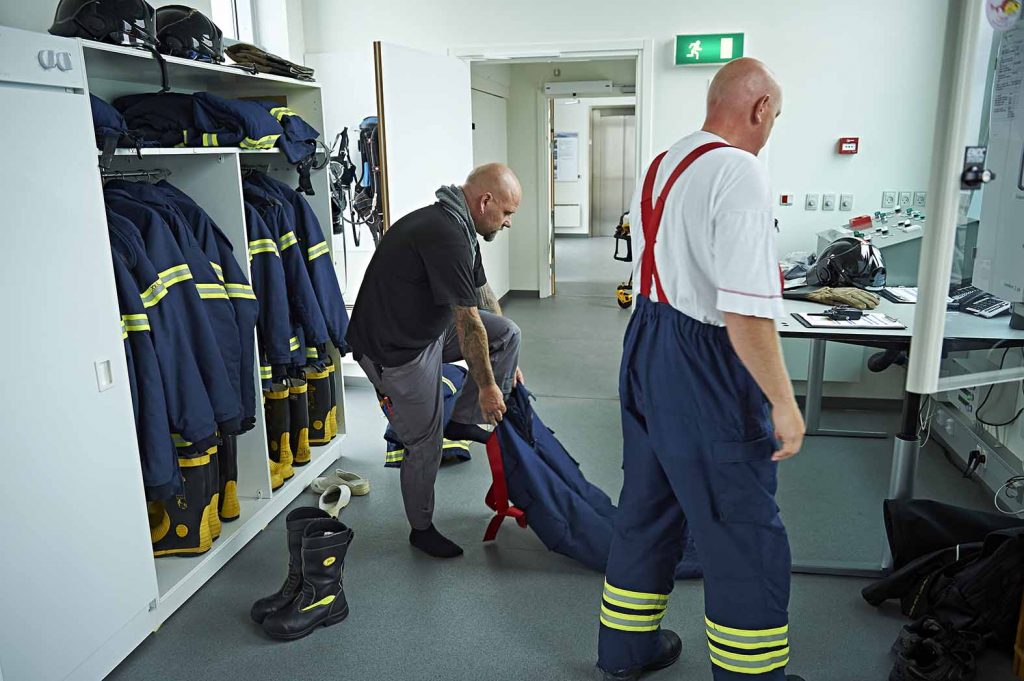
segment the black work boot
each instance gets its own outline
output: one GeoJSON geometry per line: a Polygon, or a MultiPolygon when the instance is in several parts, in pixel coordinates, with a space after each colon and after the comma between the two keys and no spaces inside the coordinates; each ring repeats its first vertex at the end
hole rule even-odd
{"type": "Polygon", "coordinates": [[[251,618],[258,623],[262,623],[268,615],[289,604],[297,595],[301,589],[302,575],[301,550],[304,530],[313,520],[331,518],[327,513],[318,508],[310,507],[303,507],[292,510],[286,517],[287,541],[289,555],[287,576],[281,588],[276,592],[255,602],[251,610],[251,618]]]}
{"type": "Polygon", "coordinates": [[[675,632],[662,628],[659,633],[658,651],[652,660],[642,667],[618,671],[612,671],[601,669],[604,681],[636,681],[645,673],[663,669],[675,663],[680,656],[682,648],[681,640],[675,632]]]}
{"type": "Polygon", "coordinates": [[[311,462],[309,435],[308,387],[305,379],[291,378],[288,380],[289,390],[290,427],[290,441],[293,459],[293,466],[303,466],[311,462]]]}
{"type": "Polygon", "coordinates": [[[963,649],[949,649],[933,638],[926,638],[907,652],[899,655],[889,677],[890,681],[969,681],[975,677],[975,663],[973,653],[963,649]]]}
{"type": "Polygon", "coordinates": [[[349,610],[342,583],[345,557],[353,536],[352,530],[337,520],[331,519],[318,519],[310,522],[305,528],[302,540],[302,585],[299,595],[286,606],[267,616],[263,623],[264,632],[273,639],[292,640],[306,636],[318,627],[336,624],[347,617],[349,610]]]}
{"type": "Polygon", "coordinates": [[[219,506],[218,510],[220,518],[223,522],[230,522],[236,520],[240,517],[240,506],[237,493],[237,480],[238,476],[237,459],[237,441],[236,436],[229,436],[224,438],[219,451],[218,461],[220,469],[220,485],[219,506]]]}
{"type": "Polygon", "coordinates": [[[327,444],[332,440],[328,421],[331,415],[332,403],[329,371],[325,367],[318,365],[308,365],[304,371],[307,388],[308,431],[307,440],[310,445],[318,446],[327,444]]]}
{"type": "Polygon", "coordinates": [[[294,476],[293,457],[290,441],[290,423],[289,386],[285,383],[274,383],[271,390],[264,392],[264,402],[272,484],[272,489],[276,489],[281,486],[276,481],[275,476],[283,482],[294,476]]]}

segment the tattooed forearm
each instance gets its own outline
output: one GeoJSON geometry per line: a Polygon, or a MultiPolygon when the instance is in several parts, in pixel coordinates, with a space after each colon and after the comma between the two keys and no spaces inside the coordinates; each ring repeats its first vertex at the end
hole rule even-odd
{"type": "Polygon", "coordinates": [[[463,356],[468,365],[470,374],[478,386],[482,387],[494,384],[494,378],[489,356],[487,332],[479,316],[477,308],[461,307],[454,307],[456,328],[463,356]]]}
{"type": "Polygon", "coordinates": [[[478,289],[479,308],[490,312],[497,315],[502,316],[503,314],[499,301],[489,284],[485,284],[478,289]]]}

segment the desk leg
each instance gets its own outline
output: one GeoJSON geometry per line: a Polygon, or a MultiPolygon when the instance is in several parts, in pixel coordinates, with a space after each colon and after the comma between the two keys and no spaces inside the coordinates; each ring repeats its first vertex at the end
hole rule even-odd
{"type": "Polygon", "coordinates": [[[811,344],[807,380],[805,406],[805,414],[806,436],[858,437],[863,438],[887,438],[887,433],[871,431],[856,431],[825,429],[819,427],[820,422],[825,366],[826,339],[815,338],[810,340],[811,344]]]}
{"type": "MultiPolygon", "coordinates": [[[[918,433],[921,401],[921,394],[905,392],[900,431],[894,439],[892,463],[888,499],[904,500],[913,498],[920,448],[918,433]]],[[[892,559],[887,541],[883,549],[883,567],[887,569],[892,566],[892,559]]]]}

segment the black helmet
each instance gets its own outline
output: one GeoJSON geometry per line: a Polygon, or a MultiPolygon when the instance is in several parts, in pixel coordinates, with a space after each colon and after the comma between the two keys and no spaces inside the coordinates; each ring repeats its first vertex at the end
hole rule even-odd
{"type": "Polygon", "coordinates": [[[50,34],[68,37],[77,37],[121,45],[135,46],[155,49],[157,45],[153,7],[143,0],[61,0],[56,10],[54,21],[49,30],[50,34]]]}
{"type": "Polygon", "coordinates": [[[843,237],[829,244],[818,256],[806,278],[807,284],[825,286],[852,286],[868,290],[879,290],[885,286],[886,274],[881,252],[877,247],[858,237],[843,237]]]}
{"type": "Polygon", "coordinates": [[[156,10],[157,35],[162,53],[173,56],[219,62],[224,61],[222,38],[222,31],[207,17],[196,9],[180,5],[167,5],[156,10]]]}

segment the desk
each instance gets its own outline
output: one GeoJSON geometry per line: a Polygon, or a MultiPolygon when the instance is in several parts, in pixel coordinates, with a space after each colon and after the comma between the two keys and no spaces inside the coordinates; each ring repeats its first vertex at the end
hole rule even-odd
{"type": "MultiPolygon", "coordinates": [[[[792,317],[792,313],[822,312],[823,307],[810,301],[784,300],[786,318],[778,321],[777,328],[782,337],[805,338],[811,341],[805,408],[805,418],[808,436],[869,437],[888,437],[885,433],[820,429],[821,404],[824,376],[826,343],[830,341],[884,349],[897,348],[909,351],[912,341],[915,306],[911,304],[898,304],[882,299],[875,311],[894,317],[906,325],[907,329],[815,329],[806,327],[792,317]]],[[[904,392],[900,430],[894,437],[888,499],[908,499],[913,497],[919,451],[918,429],[922,394],[904,392]]],[[[1024,346],[1024,331],[1010,330],[1007,316],[988,319],[951,311],[946,318],[946,344],[949,349],[964,350],[991,348],[998,343],[1002,346],[1024,346]]],[[[828,562],[809,564],[794,564],[794,572],[856,576],[877,576],[891,566],[887,543],[883,541],[882,560],[856,563],[828,562]]]]}

